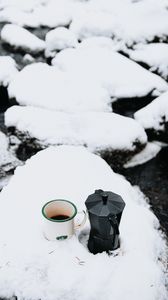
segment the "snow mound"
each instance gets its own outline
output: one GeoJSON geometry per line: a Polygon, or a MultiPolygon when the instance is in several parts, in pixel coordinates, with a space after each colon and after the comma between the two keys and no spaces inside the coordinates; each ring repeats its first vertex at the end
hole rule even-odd
{"type": "Polygon", "coordinates": [[[14,127],[23,133],[27,134],[31,137],[38,139],[42,145],[61,144],[82,145],[86,145],[90,150],[95,152],[107,149],[108,150],[128,150],[132,151],[136,149],[135,143],[145,144],[147,141],[146,133],[138,123],[132,119],[128,118],[112,113],[101,113],[95,112],[72,114],[52,111],[31,107],[24,107],[14,106],[9,108],[5,114],[5,123],[7,127],[14,127]]]}
{"type": "Polygon", "coordinates": [[[90,82],[89,78],[82,79],[79,75],[74,77],[64,72],[58,70],[54,67],[48,65],[44,63],[36,63],[27,66],[21,70],[14,79],[8,88],[9,96],[16,98],[17,102],[22,105],[26,105],[37,106],[60,111],[107,111],[111,111],[111,106],[110,104],[111,100],[109,95],[107,91],[96,83],[90,82]]]}
{"type": "Polygon", "coordinates": [[[84,46],[82,47],[83,42],[77,49],[66,49],[57,54],[55,58],[52,60],[52,64],[61,70],[70,73],[72,77],[81,75],[81,79],[85,78],[90,78],[90,82],[97,82],[101,86],[107,89],[111,97],[122,98],[141,97],[145,96],[151,92],[156,93],[162,92],[168,90],[168,84],[162,79],[158,75],[152,74],[141,66],[122,55],[112,50],[110,45],[106,45],[105,47],[93,45],[94,46],[89,45],[84,42],[84,46]]]}
{"type": "Polygon", "coordinates": [[[147,205],[142,194],[125,180],[123,176],[115,174],[107,164],[100,157],[90,153],[82,147],[59,146],[49,148],[40,152],[26,162],[25,166],[17,168],[15,174],[0,195],[1,206],[0,215],[0,265],[3,270],[0,274],[0,297],[10,297],[14,295],[21,299],[47,299],[52,300],[61,299],[104,300],[102,299],[135,300],[147,299],[152,300],[166,300],[167,296],[164,284],[165,278],[162,261],[158,262],[160,255],[164,260],[166,248],[164,240],[157,229],[158,221],[147,205]],[[67,199],[75,203],[79,210],[85,208],[84,203],[88,195],[98,188],[112,191],[121,195],[126,204],[120,226],[121,246],[117,256],[109,256],[105,253],[94,255],[89,253],[86,246],[78,241],[89,232],[89,223],[86,224],[84,229],[69,240],[52,242],[45,240],[42,233],[42,218],[41,209],[44,203],[52,199],[67,199]],[[7,223],[6,216],[10,219],[12,226],[7,223]],[[79,259],[85,262],[83,266],[79,265],[79,259]]]}
{"type": "Polygon", "coordinates": [[[77,35],[78,39],[82,40],[85,38],[92,36],[100,36],[113,37],[119,40],[123,40],[126,44],[130,46],[137,43],[148,41],[152,41],[156,37],[163,39],[167,37],[168,27],[168,12],[166,6],[161,3],[162,1],[153,0],[139,1],[118,1],[114,0],[112,1],[106,0],[98,1],[94,0],[83,3],[83,9],[79,10],[78,13],[74,14],[70,29],[77,35]]]}
{"type": "Polygon", "coordinates": [[[18,49],[18,48],[25,51],[29,51],[33,53],[37,53],[45,50],[45,42],[40,39],[33,34],[31,33],[27,30],[17,25],[10,24],[6,24],[2,29],[1,33],[1,37],[2,41],[8,44],[16,49],[18,49]]]}
{"type": "Polygon", "coordinates": [[[163,131],[165,128],[165,122],[168,122],[168,92],[166,92],[159,97],[154,100],[150,104],[136,112],[134,115],[135,119],[146,129],[151,129],[151,128],[156,130],[163,131]]]}
{"type": "Polygon", "coordinates": [[[15,63],[14,59],[9,56],[0,56],[0,85],[7,86],[11,80],[15,77],[18,71],[16,67],[16,63],[15,63]]]}
{"type": "Polygon", "coordinates": [[[157,71],[163,78],[167,79],[168,77],[168,44],[164,43],[150,43],[152,44],[148,44],[144,45],[142,44],[135,46],[134,50],[129,50],[128,53],[131,58],[132,59],[136,61],[144,63],[150,67],[150,71],[154,71],[153,72],[157,71]]]}
{"type": "Polygon", "coordinates": [[[154,158],[159,153],[162,148],[161,145],[155,142],[148,142],[146,146],[142,151],[131,158],[124,166],[126,168],[128,168],[143,164],[154,158]]]}
{"type": "Polygon", "coordinates": [[[72,48],[77,46],[78,42],[73,32],[64,27],[59,27],[50,31],[46,34],[46,52],[45,50],[46,57],[51,57],[55,56],[56,52],[62,50],[66,48],[72,48]]]}
{"type": "Polygon", "coordinates": [[[66,26],[71,22],[72,18],[71,6],[73,1],[65,0],[52,0],[30,1],[26,0],[18,3],[18,1],[14,0],[0,6],[4,9],[0,11],[0,22],[7,22],[16,24],[22,26],[33,27],[31,28],[37,27],[44,26],[53,28],[59,26],[66,26]]]}
{"type": "Polygon", "coordinates": [[[17,167],[20,163],[20,162],[13,154],[9,149],[9,141],[5,134],[0,131],[0,177],[6,175],[6,173],[12,170],[17,167]]]}

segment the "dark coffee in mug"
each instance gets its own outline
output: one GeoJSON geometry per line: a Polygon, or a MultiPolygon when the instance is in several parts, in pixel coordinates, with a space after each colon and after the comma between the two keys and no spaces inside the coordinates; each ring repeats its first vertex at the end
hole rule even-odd
{"type": "Polygon", "coordinates": [[[69,218],[69,216],[68,215],[58,214],[59,215],[55,215],[51,217],[51,219],[56,220],[65,220],[69,218]]]}

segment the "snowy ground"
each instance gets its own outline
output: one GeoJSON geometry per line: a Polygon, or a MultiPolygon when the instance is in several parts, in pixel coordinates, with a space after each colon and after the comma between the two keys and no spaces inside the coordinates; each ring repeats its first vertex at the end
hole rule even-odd
{"type": "MultiPolygon", "coordinates": [[[[8,109],[5,114],[6,126],[12,128],[28,143],[32,140],[37,140],[40,145],[47,148],[26,161],[25,166],[16,167],[22,163],[16,158],[18,146],[22,143],[9,131],[5,134],[0,131],[0,189],[5,186],[0,195],[1,206],[0,215],[0,278],[0,297],[9,298],[16,296],[20,300],[48,300],[71,299],[96,300],[168,300],[168,293],[165,288],[168,281],[166,270],[166,244],[157,219],[151,211],[146,198],[137,187],[132,187],[126,179],[113,171],[104,160],[91,152],[102,154],[100,150],[107,150],[110,160],[115,149],[116,155],[113,160],[121,159],[119,152],[123,151],[127,163],[123,167],[130,168],[154,158],[164,145],[149,141],[145,131],[153,130],[157,141],[160,133],[164,133],[164,141],[168,142],[167,134],[168,112],[168,50],[168,0],[89,0],[0,0],[0,15],[1,31],[0,48],[2,52],[0,59],[0,111],[2,102],[19,104],[8,109]],[[104,253],[95,256],[89,253],[86,246],[89,230],[89,223],[69,241],[51,243],[45,240],[42,233],[41,207],[45,202],[58,197],[68,199],[75,203],[79,210],[83,209],[85,199],[98,188],[109,190],[121,194],[126,204],[120,227],[121,237],[121,248],[114,254],[110,256],[104,253]],[[142,99],[152,100],[151,96],[157,98],[134,114],[134,120],[113,113],[112,103],[119,100],[141,103],[142,99]],[[14,177],[7,176],[16,168],[14,177]],[[133,154],[140,152],[130,159],[129,152],[133,154]],[[80,259],[85,262],[83,266],[78,263],[80,259]],[[54,146],[66,143],[69,146],[54,146]]],[[[22,150],[26,151],[26,143],[22,150]]]]}
{"type": "Polygon", "coordinates": [[[158,221],[147,205],[144,197],[137,189],[132,187],[122,176],[115,174],[101,158],[88,152],[84,147],[58,146],[41,151],[29,160],[26,165],[17,169],[8,186],[3,189],[0,196],[1,205],[0,216],[0,263],[2,270],[0,274],[1,297],[10,297],[15,294],[19,299],[88,299],[119,299],[139,300],[146,299],[151,300],[156,299],[167,300],[165,287],[164,262],[166,251],[166,245],[158,229],[158,221]],[[48,242],[43,236],[41,209],[44,203],[52,199],[59,198],[67,199],[74,202],[77,206],[79,211],[85,208],[84,202],[89,194],[93,193],[96,188],[114,191],[122,196],[126,204],[120,227],[121,239],[121,246],[117,256],[109,256],[105,253],[94,255],[88,252],[85,242],[89,231],[89,224],[80,232],[69,241],[57,242],[48,242]],[[84,262],[84,267],[79,264],[78,258],[84,262]],[[6,214],[11,223],[6,225],[6,214]],[[157,261],[160,256],[161,262],[157,261]]]}

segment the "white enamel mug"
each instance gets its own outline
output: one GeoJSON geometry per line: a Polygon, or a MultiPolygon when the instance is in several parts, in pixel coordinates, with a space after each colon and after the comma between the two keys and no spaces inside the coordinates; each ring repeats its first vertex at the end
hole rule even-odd
{"type": "Polygon", "coordinates": [[[71,202],[67,200],[59,199],[55,199],[57,200],[52,200],[46,203],[42,208],[43,222],[44,222],[43,227],[43,232],[46,239],[51,240],[61,240],[72,237],[72,236],[75,232],[75,229],[79,229],[80,228],[85,224],[87,216],[85,211],[83,211],[84,215],[83,221],[79,224],[75,224],[74,219],[77,214],[77,209],[75,205],[71,202]]]}

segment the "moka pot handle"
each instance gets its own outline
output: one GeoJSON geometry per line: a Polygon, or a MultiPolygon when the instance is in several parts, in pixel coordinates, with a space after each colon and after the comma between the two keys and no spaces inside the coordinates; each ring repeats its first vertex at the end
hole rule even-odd
{"type": "Polygon", "coordinates": [[[110,215],[108,219],[110,223],[114,230],[114,236],[115,234],[119,235],[119,227],[117,217],[116,215],[110,215]]]}

